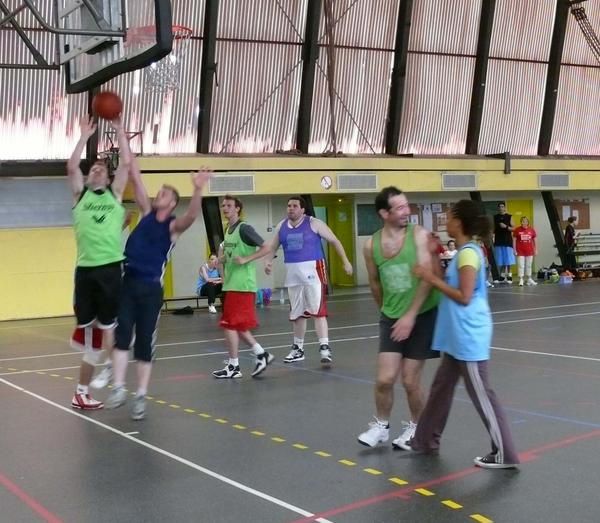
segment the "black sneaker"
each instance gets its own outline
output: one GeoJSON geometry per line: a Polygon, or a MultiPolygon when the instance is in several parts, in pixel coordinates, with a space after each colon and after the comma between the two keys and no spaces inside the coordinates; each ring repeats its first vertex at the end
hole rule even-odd
{"type": "Polygon", "coordinates": [[[227,364],[223,369],[215,371],[212,373],[215,378],[220,379],[232,379],[241,378],[242,376],[239,365],[234,367],[232,364],[227,364]]]}
{"type": "Polygon", "coordinates": [[[332,361],[332,352],[329,346],[330,345],[323,344],[325,345],[321,345],[319,350],[320,354],[320,361],[322,365],[327,366],[331,365],[332,361]]]}
{"type": "Polygon", "coordinates": [[[499,463],[497,460],[497,454],[490,453],[485,456],[481,457],[476,457],[474,460],[474,464],[479,467],[483,468],[494,469],[502,469],[517,468],[517,464],[503,463],[499,463]]]}
{"type": "Polygon", "coordinates": [[[260,375],[274,359],[274,357],[271,353],[265,352],[263,354],[257,355],[255,368],[251,375],[252,377],[256,377],[260,375]]]}

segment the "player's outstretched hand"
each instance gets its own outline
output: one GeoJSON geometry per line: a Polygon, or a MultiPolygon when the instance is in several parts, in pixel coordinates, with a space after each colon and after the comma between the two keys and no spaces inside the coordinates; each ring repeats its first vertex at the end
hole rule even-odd
{"type": "Polygon", "coordinates": [[[204,188],[210,179],[213,175],[213,171],[207,168],[203,167],[196,172],[191,174],[192,178],[192,183],[196,189],[200,189],[204,188]]]}
{"type": "Polygon", "coordinates": [[[109,121],[114,129],[118,131],[121,130],[123,130],[123,125],[122,120],[120,116],[117,116],[117,117],[109,121]]]}
{"type": "Polygon", "coordinates": [[[92,116],[85,116],[80,119],[80,124],[79,122],[80,128],[81,136],[87,139],[89,139],[96,131],[97,126],[94,122],[92,116]]]}
{"type": "Polygon", "coordinates": [[[353,267],[351,263],[350,262],[346,262],[345,264],[344,262],[344,270],[347,275],[350,276],[353,274],[353,267]]]}

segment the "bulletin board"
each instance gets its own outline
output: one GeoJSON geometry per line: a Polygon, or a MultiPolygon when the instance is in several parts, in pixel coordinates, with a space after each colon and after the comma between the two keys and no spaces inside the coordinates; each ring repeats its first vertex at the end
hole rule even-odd
{"type": "Polygon", "coordinates": [[[567,224],[567,219],[571,216],[575,216],[578,218],[575,225],[576,229],[590,229],[590,205],[588,199],[580,199],[576,200],[555,200],[555,204],[563,229],[567,224]]]}
{"type": "Polygon", "coordinates": [[[432,216],[432,220],[433,232],[438,233],[447,232],[447,222],[452,205],[451,203],[431,203],[432,216]]]}
{"type": "MultiPolygon", "coordinates": [[[[357,204],[357,226],[358,236],[369,236],[373,234],[378,230],[383,227],[383,221],[376,212],[374,204],[357,204]]],[[[422,225],[422,208],[417,204],[410,203],[410,210],[409,223],[422,225]]]]}

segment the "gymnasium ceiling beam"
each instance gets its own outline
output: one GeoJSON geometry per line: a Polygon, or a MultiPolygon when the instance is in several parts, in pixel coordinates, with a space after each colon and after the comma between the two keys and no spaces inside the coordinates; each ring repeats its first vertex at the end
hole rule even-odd
{"type": "Polygon", "coordinates": [[[473,84],[469,117],[465,153],[473,155],[478,154],[478,145],[480,134],[485,94],[487,71],[495,8],[495,0],[483,0],[482,4],[479,29],[476,58],[474,71],[473,84]]]}
{"type": "Polygon", "coordinates": [[[398,148],[403,104],[404,92],[406,80],[406,71],[412,11],[413,7],[413,0],[402,0],[400,4],[397,24],[393,67],[391,79],[390,91],[387,120],[385,132],[385,153],[392,155],[398,154],[398,148]]]}
{"type": "Polygon", "coordinates": [[[546,156],[550,153],[550,149],[556,108],[557,97],[560,75],[560,70],[569,12],[569,6],[570,2],[567,0],[558,0],[556,6],[556,11],[548,66],[544,99],[538,145],[538,156],[546,156]]]}
{"type": "Polygon", "coordinates": [[[296,149],[303,153],[307,154],[309,149],[314,88],[316,67],[319,51],[318,41],[319,35],[319,25],[322,8],[322,0],[308,0],[307,13],[307,17],[305,27],[305,37],[302,46],[302,55],[303,65],[296,137],[296,149]]]}
{"type": "Polygon", "coordinates": [[[216,52],[216,39],[219,5],[219,0],[206,0],[205,7],[203,41],[200,80],[199,109],[197,140],[196,152],[200,153],[208,153],[210,144],[211,122],[212,103],[214,80],[216,72],[215,54],[216,52]]]}

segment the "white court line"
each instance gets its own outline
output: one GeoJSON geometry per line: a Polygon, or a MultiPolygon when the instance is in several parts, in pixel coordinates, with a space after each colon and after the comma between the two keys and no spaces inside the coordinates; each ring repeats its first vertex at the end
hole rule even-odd
{"type": "MultiPolygon", "coordinates": [[[[40,369],[23,370],[0,373],[0,376],[5,376],[25,374],[33,374],[41,372],[51,372],[68,370],[79,369],[80,365],[72,366],[54,368],[40,369]]],[[[191,354],[171,356],[159,357],[154,361],[172,360],[211,356],[225,355],[229,354],[227,350],[222,350],[218,351],[208,352],[197,354],[191,354]]],[[[360,340],[375,339],[379,337],[378,334],[377,336],[373,336],[346,338],[331,340],[337,342],[356,341],[360,340]]],[[[289,348],[289,343],[283,345],[263,347],[267,350],[270,350],[284,348],[289,348]]],[[[318,341],[314,342],[305,342],[304,345],[319,345],[318,341]]],[[[240,349],[239,353],[252,352],[252,349],[240,349]]],[[[129,360],[129,363],[135,363],[135,360],[129,360]]]]}
{"type": "MultiPolygon", "coordinates": [[[[136,444],[146,448],[208,476],[227,484],[252,495],[270,502],[305,517],[313,517],[315,514],[248,486],[224,476],[184,458],[151,444],[138,439],[111,426],[72,410],[4,379],[0,378],[0,382],[8,386],[35,398],[62,411],[86,421],[124,438],[136,444]]],[[[332,523],[331,521],[323,518],[319,518],[315,520],[321,523],[332,523]]]]}
{"type": "MultiPolygon", "coordinates": [[[[593,302],[586,302],[574,304],[568,304],[529,308],[505,310],[492,312],[492,315],[551,309],[558,308],[583,306],[600,304],[600,300],[593,302]]],[[[81,353],[75,350],[70,352],[19,357],[7,358],[0,359],[0,362],[5,362],[56,357],[73,356],[79,356],[81,353]]],[[[535,318],[526,318],[514,320],[509,320],[501,322],[494,322],[494,325],[551,319],[600,314],[600,312],[590,312],[586,313],[535,318]]],[[[163,347],[167,347],[210,343],[226,341],[224,338],[212,338],[210,339],[194,340],[182,342],[177,342],[156,344],[156,348],[163,347]]],[[[333,327],[329,327],[329,331],[348,329],[361,328],[377,326],[379,323],[368,323],[366,324],[353,325],[333,327]]],[[[255,338],[290,335],[290,331],[273,333],[254,334],[255,338]]],[[[316,331],[308,329],[306,333],[312,333],[316,331]]]]}
{"type": "Polygon", "coordinates": [[[600,358],[596,358],[563,354],[551,353],[546,352],[534,351],[519,349],[513,349],[501,347],[491,346],[491,349],[502,351],[521,353],[554,357],[560,358],[582,360],[600,362],[600,358]]]}

